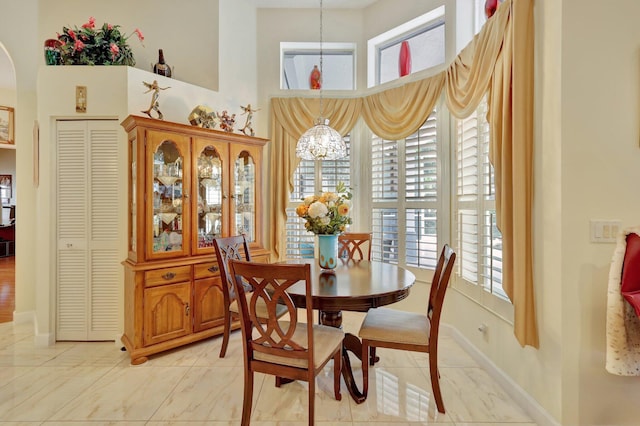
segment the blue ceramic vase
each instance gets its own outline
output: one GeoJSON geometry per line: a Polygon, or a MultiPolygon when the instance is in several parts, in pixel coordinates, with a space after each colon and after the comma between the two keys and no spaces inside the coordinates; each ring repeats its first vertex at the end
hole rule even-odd
{"type": "Polygon", "coordinates": [[[331,270],[336,268],[338,256],[338,235],[330,234],[318,234],[318,253],[319,265],[321,268],[331,270]]]}

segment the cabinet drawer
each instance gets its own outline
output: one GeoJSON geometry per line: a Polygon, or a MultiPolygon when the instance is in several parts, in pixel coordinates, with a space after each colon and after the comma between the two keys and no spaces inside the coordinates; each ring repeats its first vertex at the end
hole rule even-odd
{"type": "Polygon", "coordinates": [[[145,286],[149,287],[191,280],[191,266],[180,266],[178,267],[166,268],[155,270],[145,272],[145,286]]]}
{"type": "Polygon", "coordinates": [[[216,277],[220,276],[221,271],[219,269],[218,264],[216,260],[200,264],[194,265],[195,270],[194,271],[194,275],[195,279],[199,279],[206,278],[216,277]]]}

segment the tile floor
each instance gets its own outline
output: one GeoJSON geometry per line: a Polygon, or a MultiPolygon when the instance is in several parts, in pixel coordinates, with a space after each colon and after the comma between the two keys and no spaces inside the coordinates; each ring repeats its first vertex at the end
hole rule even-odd
{"type": "MultiPolygon", "coordinates": [[[[122,352],[113,342],[60,342],[49,348],[34,348],[32,325],[0,324],[0,425],[215,425],[238,425],[242,412],[243,372],[239,331],[233,333],[225,359],[218,358],[221,338],[214,338],[151,357],[144,365],[131,366],[126,352],[122,352]]],[[[442,425],[536,425],[533,421],[506,393],[451,337],[441,335],[440,348],[441,385],[447,413],[437,413],[431,391],[426,354],[378,349],[381,361],[372,368],[368,401],[360,405],[355,404],[344,387],[342,401],[333,399],[331,366],[317,378],[316,397],[316,425],[400,425],[419,424],[442,425]]],[[[273,376],[256,375],[251,425],[307,425],[307,403],[306,382],[295,382],[276,389],[273,376]]],[[[362,314],[345,313],[344,326],[346,331],[357,332],[362,314]]],[[[352,362],[358,384],[362,381],[359,361],[355,358],[352,362]]]]}

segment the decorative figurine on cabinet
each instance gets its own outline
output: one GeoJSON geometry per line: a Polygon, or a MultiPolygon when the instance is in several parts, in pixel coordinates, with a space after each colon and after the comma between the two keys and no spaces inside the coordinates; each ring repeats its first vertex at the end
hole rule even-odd
{"type": "Polygon", "coordinates": [[[220,119],[220,127],[223,131],[228,132],[233,132],[235,123],[235,118],[236,114],[232,114],[231,117],[225,109],[221,114],[218,114],[218,118],[220,119]]]}
{"type": "Polygon", "coordinates": [[[241,106],[242,111],[244,112],[240,115],[248,114],[247,115],[244,127],[239,131],[241,132],[248,136],[254,136],[254,130],[253,130],[251,121],[252,119],[253,113],[259,111],[259,109],[254,110],[251,108],[251,104],[249,104],[245,107],[246,106],[241,106]]]}
{"type": "Polygon", "coordinates": [[[207,106],[203,105],[198,105],[193,109],[188,118],[191,125],[204,128],[209,128],[213,129],[216,125],[216,113],[212,109],[207,106]]]}
{"type": "Polygon", "coordinates": [[[163,120],[163,115],[159,108],[159,104],[158,100],[159,96],[159,91],[167,89],[171,87],[165,87],[163,88],[159,87],[157,80],[154,80],[153,83],[148,83],[143,81],[143,84],[149,89],[143,93],[148,93],[153,91],[152,97],[150,105],[148,109],[140,112],[147,114],[150,118],[154,118],[153,117],[150,112],[155,111],[158,115],[158,119],[163,120]]]}

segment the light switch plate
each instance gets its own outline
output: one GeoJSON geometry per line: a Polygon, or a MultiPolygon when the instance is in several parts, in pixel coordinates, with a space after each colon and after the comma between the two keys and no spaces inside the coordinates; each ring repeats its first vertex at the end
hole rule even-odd
{"type": "Polygon", "coordinates": [[[617,220],[590,220],[590,241],[594,243],[616,243],[618,235],[621,231],[621,221],[617,220]]]}

